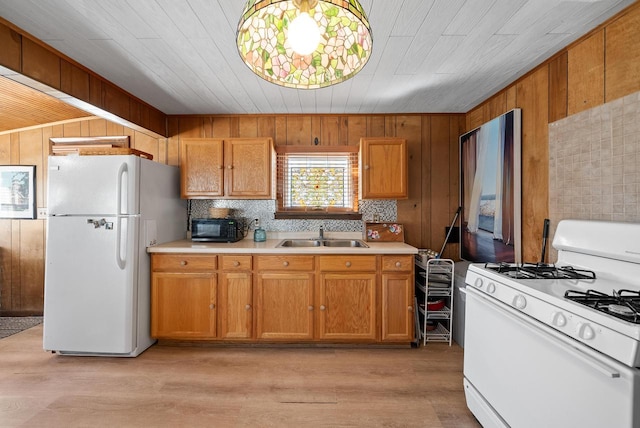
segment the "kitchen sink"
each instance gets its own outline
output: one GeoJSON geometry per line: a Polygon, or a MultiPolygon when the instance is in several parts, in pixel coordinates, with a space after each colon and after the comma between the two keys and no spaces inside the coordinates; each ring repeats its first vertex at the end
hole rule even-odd
{"type": "Polygon", "coordinates": [[[324,240],[316,239],[284,239],[275,247],[322,247],[320,246],[333,247],[368,248],[367,244],[360,240],[354,239],[322,239],[324,240]]]}
{"type": "Polygon", "coordinates": [[[349,240],[343,240],[338,239],[334,240],[324,240],[322,245],[329,247],[357,247],[368,248],[368,245],[363,242],[363,241],[355,239],[349,240]]]}
{"type": "Polygon", "coordinates": [[[322,240],[306,239],[287,239],[280,242],[276,247],[320,247],[322,244],[322,240]]]}

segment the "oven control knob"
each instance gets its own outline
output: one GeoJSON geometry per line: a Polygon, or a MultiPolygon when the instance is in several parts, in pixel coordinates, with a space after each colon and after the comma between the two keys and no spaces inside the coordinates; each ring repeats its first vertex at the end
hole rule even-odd
{"type": "Polygon", "coordinates": [[[555,312],[552,317],[552,324],[558,327],[563,327],[567,324],[567,320],[565,316],[561,313],[559,312],[555,312]]]}
{"type": "Polygon", "coordinates": [[[474,281],[474,286],[477,288],[482,288],[483,284],[483,282],[482,278],[476,278],[475,283],[474,281]]]}
{"type": "Polygon", "coordinates": [[[578,323],[577,326],[577,332],[579,337],[585,340],[590,340],[594,338],[595,336],[595,332],[593,328],[588,324],[584,323],[578,323]]]}
{"type": "Polygon", "coordinates": [[[491,294],[492,294],[496,291],[496,287],[494,283],[492,282],[490,282],[487,286],[487,292],[491,294]]]}
{"type": "Polygon", "coordinates": [[[514,298],[513,302],[513,306],[521,310],[525,308],[527,304],[526,300],[523,295],[518,295],[514,298]]]}

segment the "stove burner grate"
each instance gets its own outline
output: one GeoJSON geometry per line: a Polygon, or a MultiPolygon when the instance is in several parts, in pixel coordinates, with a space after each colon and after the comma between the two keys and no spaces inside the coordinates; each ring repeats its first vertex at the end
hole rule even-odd
{"type": "Polygon", "coordinates": [[[595,279],[596,275],[593,271],[575,268],[571,266],[562,266],[558,267],[552,264],[532,263],[515,264],[507,263],[498,263],[500,264],[486,263],[485,268],[492,270],[512,278],[521,279],[595,279]]]}
{"type": "Polygon", "coordinates": [[[607,308],[609,312],[620,315],[627,316],[633,316],[634,314],[634,310],[626,306],[617,304],[609,304],[607,308]]]}
{"type": "Polygon", "coordinates": [[[575,290],[569,290],[565,292],[565,298],[592,308],[601,312],[606,313],[620,319],[640,325],[640,291],[624,290],[615,291],[610,295],[594,290],[581,291],[575,290]]]}

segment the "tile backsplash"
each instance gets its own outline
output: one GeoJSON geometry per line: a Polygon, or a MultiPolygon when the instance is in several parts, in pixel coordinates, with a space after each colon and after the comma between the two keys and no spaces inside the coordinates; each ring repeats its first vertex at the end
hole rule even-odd
{"type": "Polygon", "coordinates": [[[640,221],[639,201],[640,179],[640,91],[628,96],[549,124],[550,186],[549,191],[550,199],[549,203],[550,215],[557,219],[570,218],[635,222],[640,221]]]}
{"type": "Polygon", "coordinates": [[[640,91],[633,94],[549,124],[549,212],[553,231],[560,220],[570,218],[576,219],[640,222],[640,91]]]}
{"type": "MultiPolygon", "coordinates": [[[[363,224],[362,220],[350,220],[274,219],[276,200],[191,200],[191,218],[208,218],[208,209],[212,207],[221,208],[230,208],[232,217],[243,218],[246,223],[258,218],[262,227],[268,231],[298,232],[307,231],[317,231],[321,225],[327,232],[361,232],[363,224]]],[[[359,210],[364,221],[372,221],[375,217],[381,221],[397,222],[397,205],[395,200],[360,200],[359,205],[359,210]]]]}

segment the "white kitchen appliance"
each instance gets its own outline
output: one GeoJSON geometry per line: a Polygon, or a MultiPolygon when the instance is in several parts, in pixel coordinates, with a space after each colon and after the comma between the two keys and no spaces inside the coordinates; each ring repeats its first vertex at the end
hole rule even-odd
{"type": "Polygon", "coordinates": [[[147,246],[184,238],[187,223],[185,202],[179,198],[179,169],[131,155],[84,156],[70,155],[66,156],[50,156],[48,160],[48,206],[45,279],[43,348],[61,354],[76,355],[137,356],[155,342],[150,336],[150,260],[146,250],[147,246]]]}
{"type": "Polygon", "coordinates": [[[640,224],[597,221],[563,220],[558,224],[553,243],[558,252],[557,264],[472,264],[467,271],[466,322],[464,368],[464,384],[468,407],[484,427],[526,427],[640,428],[640,224]]]}

